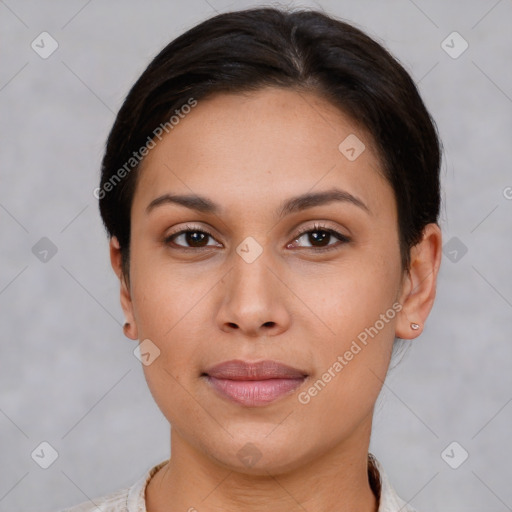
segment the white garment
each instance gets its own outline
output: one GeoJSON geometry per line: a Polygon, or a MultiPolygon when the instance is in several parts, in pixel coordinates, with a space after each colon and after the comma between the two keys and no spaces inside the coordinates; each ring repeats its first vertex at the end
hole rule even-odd
{"type": "MultiPolygon", "coordinates": [[[[151,468],[140,480],[130,487],[119,490],[117,492],[59,511],[60,512],[146,512],[145,501],[145,489],[150,480],[157,471],[169,461],[165,461],[151,468]]],[[[380,495],[378,512],[418,512],[397,496],[388,479],[381,465],[373,455],[369,455],[371,462],[377,470],[380,477],[380,495]]]]}

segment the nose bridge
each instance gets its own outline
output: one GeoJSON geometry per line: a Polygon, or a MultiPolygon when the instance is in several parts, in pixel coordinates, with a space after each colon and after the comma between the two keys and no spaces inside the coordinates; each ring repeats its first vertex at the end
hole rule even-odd
{"type": "Polygon", "coordinates": [[[222,329],[231,328],[238,328],[248,334],[254,335],[262,329],[271,328],[277,332],[285,328],[289,320],[289,316],[283,298],[279,283],[274,270],[275,264],[270,251],[254,240],[245,239],[237,248],[232,257],[231,271],[224,278],[223,298],[218,314],[218,320],[222,329]]]}
{"type": "Polygon", "coordinates": [[[276,288],[276,283],[271,282],[276,278],[269,269],[272,265],[269,249],[263,249],[265,248],[253,239],[242,242],[233,256],[233,267],[231,272],[230,293],[235,300],[244,301],[247,299],[247,303],[239,303],[242,308],[261,308],[265,302],[271,300],[271,296],[276,288]]]}

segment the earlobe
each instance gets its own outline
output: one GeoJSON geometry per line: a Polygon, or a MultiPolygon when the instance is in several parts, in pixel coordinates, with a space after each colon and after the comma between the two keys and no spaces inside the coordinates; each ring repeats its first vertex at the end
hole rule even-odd
{"type": "Polygon", "coordinates": [[[400,338],[407,339],[416,338],[422,331],[435,299],[437,278],[442,254],[442,235],[439,226],[434,223],[430,223],[424,228],[422,240],[411,249],[410,268],[404,279],[399,300],[402,305],[402,309],[397,317],[395,335],[400,338]]]}
{"type": "Polygon", "coordinates": [[[111,265],[113,269],[120,281],[120,301],[126,320],[123,326],[123,333],[129,338],[133,340],[138,340],[138,333],[133,311],[133,305],[131,297],[130,287],[123,272],[122,265],[122,258],[120,245],[116,237],[112,237],[109,244],[111,265]]]}

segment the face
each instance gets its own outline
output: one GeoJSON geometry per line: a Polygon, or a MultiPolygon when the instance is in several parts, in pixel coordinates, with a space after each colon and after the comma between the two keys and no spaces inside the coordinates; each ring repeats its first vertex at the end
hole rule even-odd
{"type": "Polygon", "coordinates": [[[228,468],[254,473],[286,471],[337,450],[347,452],[368,442],[373,408],[387,371],[398,319],[404,274],[401,269],[396,207],[393,190],[380,173],[380,162],[366,133],[331,104],[314,94],[269,88],[245,95],[218,94],[200,102],[146,157],[138,180],[131,215],[130,280],[122,298],[124,310],[146,354],[145,376],[155,401],[172,426],[174,436],[197,453],[228,468]],[[350,134],[366,144],[360,155],[341,145],[350,134]],[[234,360],[248,365],[232,363],[215,372],[214,366],[234,360]],[[202,200],[179,199],[175,196],[201,196],[202,200]],[[258,464],[247,463],[251,456],[258,464]]]}

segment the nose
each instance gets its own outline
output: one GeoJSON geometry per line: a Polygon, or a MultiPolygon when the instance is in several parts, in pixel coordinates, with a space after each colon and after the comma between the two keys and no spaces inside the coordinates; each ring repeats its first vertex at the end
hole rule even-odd
{"type": "Polygon", "coordinates": [[[263,253],[254,261],[249,263],[237,254],[234,255],[234,262],[232,267],[222,280],[218,291],[222,297],[217,313],[217,323],[220,329],[226,332],[232,332],[236,331],[248,337],[253,337],[275,336],[287,330],[291,322],[290,312],[287,306],[292,297],[290,291],[273,268],[274,266],[263,253]]]}

